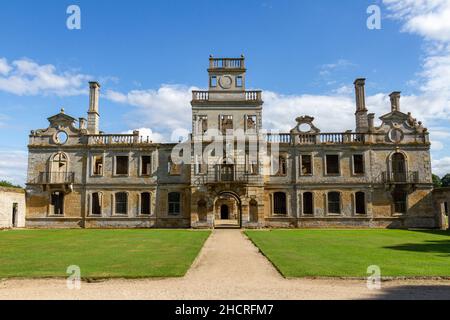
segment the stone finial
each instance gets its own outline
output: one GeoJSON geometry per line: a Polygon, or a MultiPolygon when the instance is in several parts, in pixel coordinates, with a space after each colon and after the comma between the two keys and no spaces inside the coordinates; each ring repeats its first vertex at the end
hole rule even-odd
{"type": "Polygon", "coordinates": [[[65,109],[63,107],[60,109],[60,113],[65,114],[65,109]]]}

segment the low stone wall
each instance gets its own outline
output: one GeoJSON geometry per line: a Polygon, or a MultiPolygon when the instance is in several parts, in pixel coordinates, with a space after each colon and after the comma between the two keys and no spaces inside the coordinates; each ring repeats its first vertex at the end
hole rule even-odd
{"type": "Polygon", "coordinates": [[[443,188],[437,188],[433,190],[433,198],[435,209],[438,214],[438,224],[441,229],[450,229],[449,221],[450,211],[450,187],[443,188]]]}
{"type": "Polygon", "coordinates": [[[0,187],[0,229],[18,227],[20,228],[25,226],[25,214],[26,210],[25,199],[25,190],[18,188],[10,188],[0,187]],[[15,212],[15,217],[13,222],[13,212],[15,212]]]}

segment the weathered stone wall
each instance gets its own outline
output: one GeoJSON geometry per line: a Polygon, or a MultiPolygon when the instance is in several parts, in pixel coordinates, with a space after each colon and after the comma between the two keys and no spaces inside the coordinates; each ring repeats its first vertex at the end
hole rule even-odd
{"type": "Polygon", "coordinates": [[[23,189],[9,188],[0,187],[0,229],[4,228],[21,227],[25,227],[25,213],[26,209],[25,202],[25,193],[23,189]],[[15,225],[13,225],[13,210],[15,203],[17,207],[15,225]]]}

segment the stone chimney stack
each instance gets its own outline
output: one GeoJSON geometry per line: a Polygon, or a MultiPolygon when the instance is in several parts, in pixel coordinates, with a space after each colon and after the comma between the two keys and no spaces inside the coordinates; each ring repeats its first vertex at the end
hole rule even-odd
{"type": "Polygon", "coordinates": [[[374,130],[374,121],[375,115],[374,113],[370,113],[368,116],[368,130],[369,132],[373,132],[374,130]]]}
{"type": "Polygon", "coordinates": [[[82,130],[86,129],[86,121],[88,121],[84,118],[79,118],[79,129],[82,130]]]}
{"type": "Polygon", "coordinates": [[[355,117],[356,119],[356,132],[360,133],[367,132],[369,128],[367,111],[365,103],[365,79],[360,78],[355,80],[354,85],[355,85],[356,107],[355,117]]]}
{"type": "Polygon", "coordinates": [[[401,92],[393,92],[388,96],[390,96],[391,106],[391,110],[392,112],[396,111],[400,111],[400,102],[401,92]]]}
{"type": "Polygon", "coordinates": [[[89,134],[98,134],[99,132],[99,117],[100,119],[99,110],[99,94],[100,84],[97,82],[89,82],[90,88],[89,102],[88,119],[88,124],[87,128],[89,134]]]}

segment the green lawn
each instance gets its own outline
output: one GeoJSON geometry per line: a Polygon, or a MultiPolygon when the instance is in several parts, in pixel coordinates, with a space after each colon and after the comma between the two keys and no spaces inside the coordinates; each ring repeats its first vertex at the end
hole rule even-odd
{"type": "Polygon", "coordinates": [[[82,278],[98,278],[121,277],[129,278],[152,277],[172,277],[183,276],[192,264],[210,233],[206,231],[174,230],[150,230],[34,230],[4,231],[0,232],[0,278],[19,277],[67,277],[66,270],[69,265],[76,265],[80,267],[82,278]]]}
{"type": "Polygon", "coordinates": [[[395,230],[274,230],[270,231],[246,231],[247,236],[252,240],[285,277],[313,277],[317,276],[330,277],[362,277],[367,276],[367,267],[371,265],[378,265],[381,269],[382,276],[450,276],[450,233],[445,231],[417,231],[395,230]]]}

